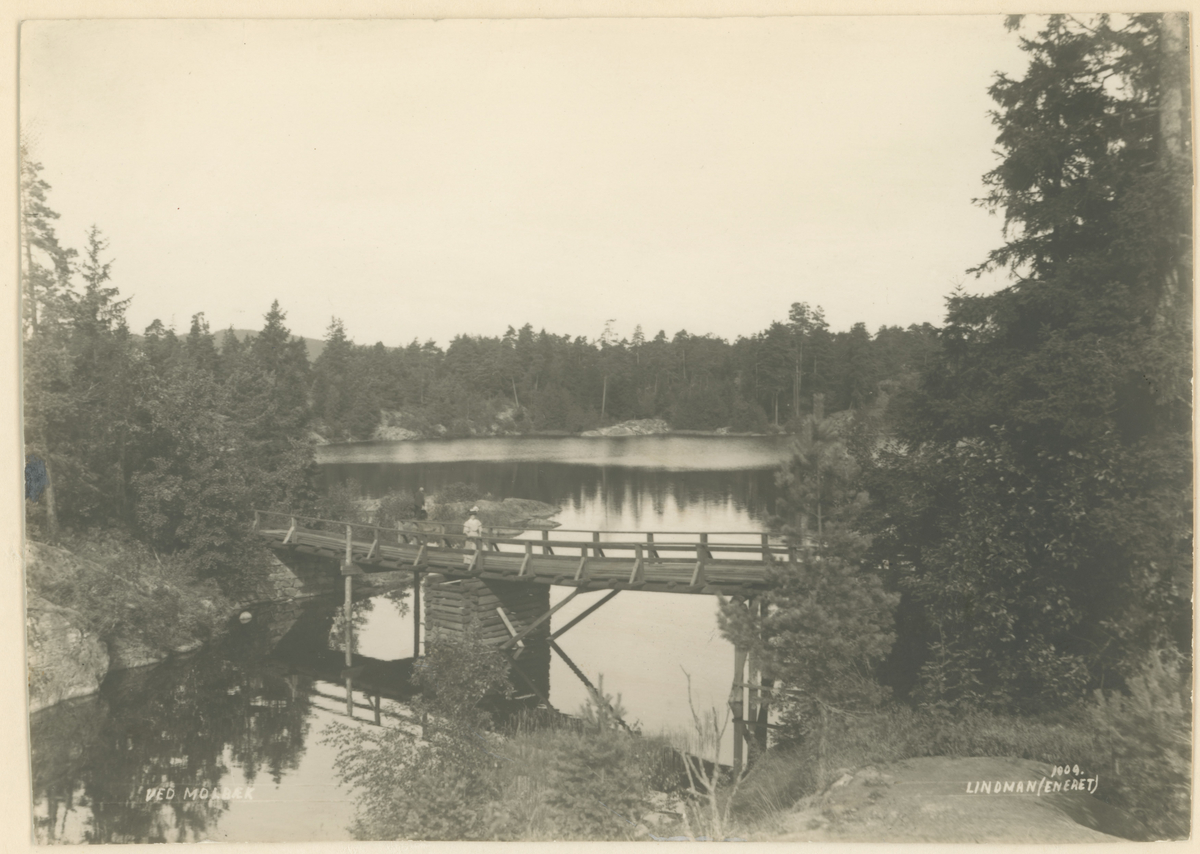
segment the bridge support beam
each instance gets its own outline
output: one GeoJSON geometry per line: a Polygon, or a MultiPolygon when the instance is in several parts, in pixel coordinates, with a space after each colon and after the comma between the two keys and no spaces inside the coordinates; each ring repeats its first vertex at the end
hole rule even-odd
{"type": "MultiPolygon", "coordinates": [[[[733,767],[735,775],[767,749],[768,744],[770,680],[763,679],[761,664],[749,650],[735,645],[734,675],[729,701],[734,723],[733,767]]],[[[744,603],[736,600],[739,607],[746,607],[756,623],[760,624],[765,614],[765,604],[755,597],[744,603]]]]}
{"type": "Polygon", "coordinates": [[[743,699],[744,676],[747,654],[743,648],[735,645],[734,675],[729,704],[732,710],[734,725],[733,760],[733,770],[735,777],[742,771],[744,764],[744,745],[745,729],[743,699]]]}
{"type": "Polygon", "coordinates": [[[344,635],[345,663],[348,668],[352,665],[353,633],[352,623],[353,609],[353,575],[347,574],[344,578],[344,635]]]}
{"type": "Polygon", "coordinates": [[[414,571],[413,576],[413,659],[420,658],[420,645],[422,616],[421,601],[421,590],[422,576],[420,572],[414,571]]]}

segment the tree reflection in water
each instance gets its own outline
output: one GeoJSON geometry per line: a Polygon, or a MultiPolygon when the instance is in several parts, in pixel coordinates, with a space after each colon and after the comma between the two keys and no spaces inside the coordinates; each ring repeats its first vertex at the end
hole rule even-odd
{"type": "Polygon", "coordinates": [[[290,675],[283,664],[270,662],[265,656],[280,638],[280,623],[291,626],[285,613],[238,628],[215,647],[153,667],[115,674],[107,680],[98,696],[53,707],[32,716],[31,732],[35,833],[38,842],[132,843],[197,841],[209,837],[229,805],[228,801],[185,797],[186,791],[231,786],[230,769],[236,765],[250,785],[264,772],[277,784],[285,773],[296,768],[303,753],[310,720],[312,677],[290,675]],[[173,786],[174,799],[147,802],[147,789],[173,786]]]}

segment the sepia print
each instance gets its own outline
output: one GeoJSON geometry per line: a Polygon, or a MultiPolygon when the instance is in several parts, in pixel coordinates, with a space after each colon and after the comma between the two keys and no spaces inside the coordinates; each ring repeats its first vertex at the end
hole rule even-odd
{"type": "Polygon", "coordinates": [[[19,328],[24,456],[24,597],[33,843],[449,841],[1068,842],[1179,840],[1191,836],[1192,718],[1192,136],[1188,14],[410,20],[25,19],[19,38],[19,328]]]}

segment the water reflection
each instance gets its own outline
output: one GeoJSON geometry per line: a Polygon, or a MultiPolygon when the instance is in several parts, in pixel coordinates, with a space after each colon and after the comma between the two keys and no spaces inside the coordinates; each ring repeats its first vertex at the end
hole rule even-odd
{"type": "Polygon", "coordinates": [[[448,484],[465,481],[498,498],[511,497],[531,498],[570,509],[596,519],[599,529],[618,530],[617,521],[634,529],[654,529],[666,515],[683,515],[698,507],[724,506],[728,514],[756,521],[755,530],[773,512],[775,499],[774,467],[734,471],[726,470],[668,471],[612,465],[586,465],[570,463],[461,461],[426,463],[384,463],[344,462],[322,465],[323,476],[329,486],[355,479],[367,497],[380,497],[390,490],[423,488],[433,495],[448,484]]]}
{"type": "MultiPolygon", "coordinates": [[[[232,624],[227,637],[196,654],[152,667],[112,674],[96,697],[60,704],[32,715],[31,732],[35,838],[38,842],[137,843],[263,838],[243,831],[257,816],[280,811],[272,793],[303,763],[314,731],[326,720],[344,673],[343,652],[327,643],[341,610],[337,602],[327,600],[261,609],[249,625],[232,624]],[[219,824],[236,812],[244,819],[234,834],[220,832],[219,824]]],[[[360,672],[355,706],[368,709],[367,721],[380,722],[381,696],[402,700],[411,675],[411,660],[386,662],[355,656],[360,672]]],[[[362,627],[373,609],[389,607],[387,600],[356,602],[354,622],[362,627]]],[[[287,819],[302,829],[311,803],[283,804],[287,819]]],[[[314,771],[333,790],[331,763],[322,759],[314,771]]],[[[332,838],[347,838],[347,831],[333,808],[332,838]]],[[[310,829],[297,838],[318,838],[310,829]]],[[[292,784],[292,795],[306,787],[292,784]]]]}

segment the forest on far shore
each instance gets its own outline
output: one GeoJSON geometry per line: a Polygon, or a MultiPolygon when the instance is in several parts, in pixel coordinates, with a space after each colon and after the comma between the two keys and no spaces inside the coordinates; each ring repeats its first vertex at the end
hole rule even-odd
{"type": "MultiPolygon", "coordinates": [[[[332,320],[321,352],[311,367],[310,389],[315,431],[329,440],[371,439],[381,426],[402,428],[422,436],[464,436],[482,432],[578,432],[632,419],[662,418],[672,429],[747,432],[793,429],[811,409],[814,394],[824,395],[827,411],[862,409],[902,387],[913,385],[936,346],[936,330],[930,324],[881,328],[873,335],[859,322],[846,331],[831,332],[821,309],[794,302],[785,320],[731,343],[718,337],[680,331],[669,337],[663,330],[648,339],[638,326],[630,340],[605,333],[595,340],[509,326],[502,336],[456,336],[445,350],[428,341],[395,348],[355,345],[339,319],[332,320]]],[[[227,331],[224,348],[242,346],[227,331]]]]}

